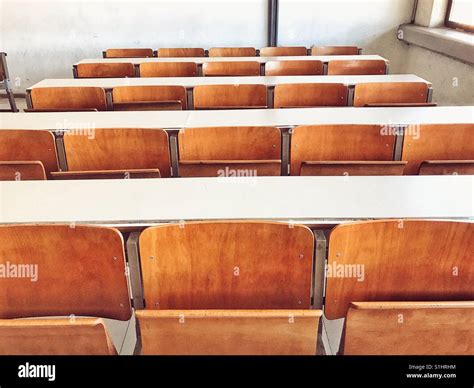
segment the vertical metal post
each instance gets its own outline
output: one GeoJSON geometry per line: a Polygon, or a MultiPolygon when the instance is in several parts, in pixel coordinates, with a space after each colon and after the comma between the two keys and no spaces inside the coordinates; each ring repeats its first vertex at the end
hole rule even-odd
{"type": "Polygon", "coordinates": [[[278,0],[268,0],[268,38],[267,43],[268,41],[268,46],[277,46],[278,42],[278,0]]]}
{"type": "Polygon", "coordinates": [[[129,273],[130,284],[132,293],[133,300],[133,304],[135,309],[144,309],[144,298],[142,280],[140,264],[139,246],[139,240],[140,232],[132,232],[129,236],[126,245],[129,273]]]}
{"type": "Polygon", "coordinates": [[[325,234],[323,230],[313,230],[315,238],[315,256],[313,276],[313,309],[322,309],[324,302],[324,297],[325,275],[327,256],[327,240],[325,234]]]}

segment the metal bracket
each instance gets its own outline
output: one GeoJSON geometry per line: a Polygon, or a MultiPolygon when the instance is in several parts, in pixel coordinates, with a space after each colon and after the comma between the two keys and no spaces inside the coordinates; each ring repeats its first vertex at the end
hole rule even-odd
{"type": "Polygon", "coordinates": [[[324,302],[325,274],[326,265],[327,257],[327,240],[325,234],[323,230],[313,230],[315,238],[315,258],[313,270],[313,285],[312,289],[313,293],[312,298],[313,301],[312,306],[315,309],[322,309],[324,302]]]}
{"type": "Polygon", "coordinates": [[[140,263],[139,246],[139,240],[140,232],[131,232],[127,240],[126,246],[129,270],[129,276],[134,308],[137,309],[144,309],[145,304],[144,297],[140,263]]]}

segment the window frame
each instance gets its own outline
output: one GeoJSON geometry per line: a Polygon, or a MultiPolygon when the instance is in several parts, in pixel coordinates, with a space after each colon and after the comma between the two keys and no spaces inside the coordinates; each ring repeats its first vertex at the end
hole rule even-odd
{"type": "Polygon", "coordinates": [[[453,0],[449,0],[445,17],[445,20],[444,24],[446,27],[467,32],[474,33],[474,25],[470,25],[456,22],[449,20],[452,8],[453,2],[453,0]]]}

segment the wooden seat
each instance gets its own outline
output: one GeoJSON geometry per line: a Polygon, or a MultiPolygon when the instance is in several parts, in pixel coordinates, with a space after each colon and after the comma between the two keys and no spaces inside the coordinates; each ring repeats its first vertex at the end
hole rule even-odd
{"type": "Polygon", "coordinates": [[[323,62],[318,60],[289,60],[287,61],[270,61],[266,62],[265,67],[265,76],[279,76],[302,75],[323,75],[323,62]]]}
{"type": "Polygon", "coordinates": [[[209,49],[209,57],[249,57],[256,56],[256,49],[252,47],[217,47],[209,49]]]}
{"type": "Polygon", "coordinates": [[[16,172],[20,172],[20,179],[22,180],[38,178],[45,173],[46,177],[50,177],[50,173],[59,169],[54,135],[50,131],[37,130],[9,130],[5,129],[0,131],[0,161],[5,162],[18,162],[13,167],[14,171],[4,165],[2,169],[6,175],[2,175],[1,179],[11,180],[11,172],[17,177],[16,172]],[[41,163],[43,170],[41,173],[38,163],[41,163]]]}
{"type": "Polygon", "coordinates": [[[472,286],[474,278],[474,264],[472,260],[472,248],[474,244],[474,223],[463,222],[412,220],[383,220],[379,221],[357,222],[338,226],[332,230],[329,240],[328,269],[327,274],[325,316],[329,319],[345,318],[350,302],[393,301],[474,301],[474,290],[472,286]]]}
{"type": "Polygon", "coordinates": [[[115,78],[134,77],[134,65],[131,63],[82,63],[77,65],[77,78],[115,78]]]}
{"type": "Polygon", "coordinates": [[[381,75],[386,74],[386,62],[383,60],[331,60],[328,64],[328,75],[381,75]]]}
{"type": "Polygon", "coordinates": [[[12,161],[6,162],[0,161],[0,181],[15,181],[38,180],[46,180],[46,175],[43,164],[39,161],[12,161]]]}
{"type": "Polygon", "coordinates": [[[198,71],[196,63],[190,62],[144,62],[139,65],[140,73],[140,77],[194,77],[198,75],[198,71]]]}
{"type": "Polygon", "coordinates": [[[296,47],[269,47],[261,48],[260,51],[260,56],[305,56],[307,55],[307,51],[306,47],[298,46],[299,47],[295,46],[296,47]]]}
{"type": "Polygon", "coordinates": [[[180,176],[193,177],[201,176],[216,177],[233,176],[260,176],[269,175],[276,176],[281,175],[281,135],[280,130],[274,127],[211,127],[207,128],[187,128],[179,132],[178,136],[179,152],[179,166],[180,176]]]}
{"type": "Polygon", "coordinates": [[[88,318],[77,318],[73,319],[67,318],[59,319],[30,319],[24,320],[20,319],[0,320],[0,354],[9,356],[20,355],[116,355],[117,351],[102,319],[88,318]]]}
{"type": "Polygon", "coordinates": [[[361,107],[371,104],[381,104],[416,103],[423,103],[427,102],[428,88],[428,84],[421,82],[384,82],[379,83],[360,83],[355,85],[354,100],[354,106],[361,107]]]}
{"type": "Polygon", "coordinates": [[[103,88],[95,87],[47,87],[45,88],[35,88],[31,90],[31,94],[32,108],[37,109],[42,109],[64,111],[70,110],[95,109],[102,111],[107,109],[106,96],[103,88]]]}
{"type": "Polygon", "coordinates": [[[425,161],[421,163],[418,173],[420,175],[474,175],[474,160],[431,160],[429,161],[425,161]]]}
{"type": "Polygon", "coordinates": [[[204,76],[260,76],[260,63],[255,61],[244,61],[232,62],[228,61],[226,62],[208,62],[204,63],[202,68],[204,76]]]}
{"type": "Polygon", "coordinates": [[[150,57],[154,56],[152,48],[126,48],[122,49],[110,49],[106,50],[105,54],[105,58],[131,58],[150,57]]]}
{"type": "Polygon", "coordinates": [[[239,85],[201,85],[194,87],[194,109],[238,109],[267,108],[267,89],[265,85],[255,84],[241,84],[239,85]]]}
{"type": "Polygon", "coordinates": [[[311,55],[318,55],[322,56],[333,55],[359,55],[359,48],[356,46],[313,46],[311,49],[311,55]]]}
{"type": "Polygon", "coordinates": [[[399,161],[305,161],[301,163],[301,168],[300,175],[305,176],[377,176],[402,175],[407,162],[399,161]]]}
{"type": "Polygon", "coordinates": [[[178,110],[187,109],[186,89],[182,86],[121,86],[114,88],[112,92],[113,98],[113,110],[178,110]]]}
{"type": "Polygon", "coordinates": [[[364,171],[368,172],[369,168],[375,176],[379,168],[388,169],[387,176],[391,168],[398,170],[402,167],[398,165],[375,165],[371,167],[367,162],[383,162],[387,163],[393,160],[393,156],[395,144],[395,135],[383,133],[381,125],[352,125],[342,124],[340,125],[327,125],[299,126],[293,129],[290,156],[290,169],[291,175],[325,175],[329,172],[340,175],[338,169],[342,168],[350,175],[356,175],[362,172],[360,167],[349,162],[363,163],[364,171]],[[317,162],[329,162],[334,171],[317,162]],[[337,162],[344,163],[339,166],[337,162]],[[314,170],[319,166],[319,171],[314,170]]]}
{"type": "Polygon", "coordinates": [[[342,84],[328,83],[308,83],[304,84],[276,84],[274,91],[274,108],[314,107],[325,106],[347,106],[348,87],[342,84]]]}
{"type": "Polygon", "coordinates": [[[419,173],[421,163],[425,161],[434,160],[446,161],[453,160],[464,160],[468,161],[474,159],[474,144],[471,140],[474,132],[474,124],[470,123],[464,124],[436,124],[413,126],[409,126],[405,132],[402,153],[402,160],[408,161],[404,174],[411,175],[415,175],[419,173]]]}
{"type": "Polygon", "coordinates": [[[361,302],[351,303],[349,309],[345,326],[345,337],[341,349],[343,354],[350,355],[474,355],[474,301],[466,302],[361,302]]]}
{"type": "Polygon", "coordinates": [[[202,48],[161,48],[159,49],[158,50],[158,57],[204,57],[205,55],[205,50],[202,48]]]}

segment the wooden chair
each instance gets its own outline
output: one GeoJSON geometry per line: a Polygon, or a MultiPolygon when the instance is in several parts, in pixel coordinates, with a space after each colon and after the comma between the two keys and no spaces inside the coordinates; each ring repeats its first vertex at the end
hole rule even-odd
{"type": "Polygon", "coordinates": [[[387,104],[410,103],[426,103],[428,92],[428,84],[421,82],[378,82],[376,83],[360,83],[355,85],[354,100],[354,106],[361,107],[371,104],[387,104]]]}
{"type": "Polygon", "coordinates": [[[134,77],[134,65],[131,63],[82,63],[77,65],[77,78],[117,78],[134,77]]]}
{"type": "Polygon", "coordinates": [[[200,85],[194,87],[194,107],[196,110],[205,109],[246,109],[267,108],[267,89],[265,85],[255,84],[241,84],[239,85],[200,85]]]}
{"type": "Polygon", "coordinates": [[[328,83],[312,83],[296,84],[276,84],[274,91],[274,108],[285,108],[331,106],[347,106],[348,88],[344,84],[328,83]]]}
{"type": "Polygon", "coordinates": [[[472,260],[472,247],[474,243],[474,224],[465,222],[414,220],[384,220],[380,221],[357,222],[338,226],[332,230],[329,240],[328,273],[326,284],[326,295],[325,316],[329,319],[345,318],[350,302],[395,301],[472,301],[474,297],[473,283],[474,277],[474,264],[472,260]]]}
{"type": "Polygon", "coordinates": [[[402,173],[404,165],[394,164],[393,159],[396,138],[394,134],[383,134],[381,125],[352,125],[343,124],[339,125],[327,125],[299,126],[294,129],[292,134],[290,156],[290,175],[341,175],[345,173],[349,175],[390,175],[391,171],[395,176],[402,173]],[[370,162],[381,162],[381,164],[370,165],[370,162]]]}
{"type": "Polygon", "coordinates": [[[269,175],[276,176],[281,175],[281,134],[279,129],[274,127],[211,127],[207,128],[187,128],[179,132],[178,136],[179,152],[179,166],[180,176],[192,177],[203,176],[209,177],[224,176],[260,176],[269,175]]]}
{"type": "Polygon", "coordinates": [[[70,111],[88,109],[96,109],[99,111],[107,110],[107,105],[105,92],[103,88],[95,87],[47,87],[45,88],[35,88],[31,90],[31,95],[32,107],[37,110],[64,111],[70,111]]]}
{"type": "Polygon", "coordinates": [[[4,162],[2,169],[3,171],[1,180],[8,180],[20,178],[21,180],[38,179],[46,174],[46,177],[50,177],[51,173],[59,169],[54,135],[51,132],[42,130],[5,130],[0,130],[0,161],[4,162]]]}
{"type": "Polygon", "coordinates": [[[78,135],[73,132],[66,132],[63,139],[67,163],[68,171],[53,173],[52,178],[57,179],[102,179],[109,178],[116,179],[170,177],[171,171],[168,136],[165,130],[157,129],[120,128],[97,128],[93,137],[78,135]]]}
{"type": "Polygon", "coordinates": [[[144,62],[139,65],[140,77],[194,77],[198,75],[198,69],[196,63],[190,62],[144,62]]]}
{"type": "Polygon", "coordinates": [[[151,57],[155,56],[151,48],[125,48],[123,49],[109,49],[105,51],[105,58],[130,58],[151,57]]]}
{"type": "Polygon", "coordinates": [[[158,50],[158,57],[204,57],[205,55],[205,50],[202,48],[161,48],[159,49],[158,50]]]}
{"type": "Polygon", "coordinates": [[[209,48],[209,57],[249,57],[256,56],[256,49],[252,47],[218,47],[214,48],[209,48]]]}
{"type": "Polygon", "coordinates": [[[313,46],[311,49],[311,55],[327,56],[330,55],[359,55],[359,48],[356,46],[313,46]]]}
{"type": "Polygon", "coordinates": [[[113,98],[113,110],[183,110],[187,109],[186,89],[182,86],[123,86],[119,87],[115,87],[112,92],[113,98]]]}
{"type": "Polygon", "coordinates": [[[447,161],[439,160],[432,160],[428,161],[421,162],[418,174],[421,175],[474,175],[474,160],[451,160],[447,161]]]}
{"type": "Polygon", "coordinates": [[[341,347],[341,354],[350,355],[474,355],[474,302],[469,301],[465,302],[356,302],[350,304],[345,325],[345,337],[341,347]]]}
{"type": "Polygon", "coordinates": [[[260,63],[255,61],[250,61],[226,62],[208,62],[204,63],[202,68],[204,76],[260,76],[260,63]]]}
{"type": "Polygon", "coordinates": [[[307,48],[305,47],[300,46],[298,47],[269,47],[261,48],[260,51],[260,56],[264,57],[273,56],[306,56],[307,54],[307,48]]]}
{"type": "Polygon", "coordinates": [[[464,160],[468,161],[474,159],[474,144],[471,140],[474,132],[474,124],[470,123],[464,124],[430,124],[415,126],[409,126],[405,132],[402,153],[402,160],[408,161],[404,174],[411,175],[415,175],[419,173],[420,167],[424,161],[435,160],[441,161],[458,160],[464,160]]]}
{"type": "Polygon", "coordinates": [[[383,60],[331,60],[328,64],[328,75],[381,75],[386,74],[386,62],[383,60]]]}
{"type": "Polygon", "coordinates": [[[289,60],[285,61],[270,61],[266,62],[265,67],[265,76],[279,76],[302,75],[321,75],[324,73],[323,68],[323,62],[318,60],[289,60]]]}

